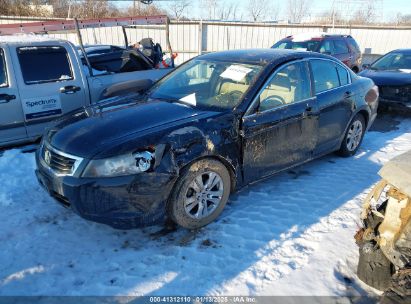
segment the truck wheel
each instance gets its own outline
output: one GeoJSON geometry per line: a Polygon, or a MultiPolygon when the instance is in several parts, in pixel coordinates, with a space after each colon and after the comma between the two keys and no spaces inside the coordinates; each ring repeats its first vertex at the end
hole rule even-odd
{"type": "Polygon", "coordinates": [[[364,117],[360,114],[357,114],[350,123],[343,140],[340,148],[338,154],[344,157],[354,156],[361,144],[366,129],[364,117]]]}
{"type": "Polygon", "coordinates": [[[367,242],[360,246],[359,253],[359,259],[357,271],[357,274],[360,280],[369,285],[379,290],[383,291],[389,287],[392,273],[392,267],[390,262],[383,253],[380,248],[375,248],[374,244],[370,242],[367,242]]]}
{"type": "Polygon", "coordinates": [[[196,229],[204,226],[215,220],[221,213],[227,203],[231,188],[231,182],[230,175],[226,167],[221,163],[215,160],[209,159],[203,159],[192,164],[183,170],[181,175],[177,181],[168,203],[168,214],[171,220],[183,227],[189,229],[196,229]]]}

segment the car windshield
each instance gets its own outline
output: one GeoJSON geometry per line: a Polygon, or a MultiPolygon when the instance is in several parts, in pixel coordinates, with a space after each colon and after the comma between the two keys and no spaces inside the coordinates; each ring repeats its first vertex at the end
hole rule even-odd
{"type": "Polygon", "coordinates": [[[301,50],[312,51],[316,51],[320,45],[321,41],[318,40],[300,41],[283,40],[278,42],[272,46],[272,48],[285,49],[301,50]]]}
{"type": "Polygon", "coordinates": [[[258,65],[230,62],[213,61],[197,59],[194,59],[178,68],[157,83],[148,93],[148,97],[154,99],[161,99],[173,102],[177,102],[186,104],[190,106],[219,110],[233,109],[240,103],[244,95],[249,88],[255,81],[263,67],[258,65]]]}
{"type": "Polygon", "coordinates": [[[376,70],[411,70],[411,54],[409,54],[394,52],[396,53],[391,53],[384,56],[371,65],[371,69],[376,70]]]}

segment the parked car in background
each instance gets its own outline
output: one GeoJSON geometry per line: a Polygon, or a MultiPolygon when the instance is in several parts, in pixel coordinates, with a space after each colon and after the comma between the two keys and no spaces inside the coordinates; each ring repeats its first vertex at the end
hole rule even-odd
{"type": "Polygon", "coordinates": [[[371,78],[379,88],[380,98],[379,97],[380,103],[383,107],[400,108],[400,109],[411,108],[411,49],[399,49],[388,53],[370,65],[364,65],[365,70],[360,73],[361,76],[371,78]]]}
{"type": "Polygon", "coordinates": [[[102,104],[82,109],[68,115],[46,133],[36,155],[38,180],[56,200],[85,218],[123,229],[150,224],[164,218],[165,214],[178,224],[191,230],[209,224],[221,214],[231,192],[250,183],[337,150],[343,156],[354,156],[360,145],[364,134],[376,117],[378,93],[372,80],[358,76],[333,57],[311,52],[299,52],[287,50],[257,49],[220,52],[199,56],[182,65],[158,82],[144,94],[137,94],[109,99],[102,104]]]}
{"type": "Polygon", "coordinates": [[[120,94],[121,90],[111,88],[121,83],[128,82],[128,86],[123,86],[122,91],[138,90],[138,87],[131,82],[143,79],[157,80],[167,73],[170,69],[154,69],[152,62],[137,50],[99,48],[105,49],[105,53],[90,55],[91,71],[85,63],[85,58],[79,55],[76,47],[70,42],[63,40],[54,40],[50,38],[31,35],[26,36],[6,36],[0,37],[0,146],[28,142],[38,139],[53,120],[67,113],[77,109],[97,102],[114,94],[120,94]]]}
{"type": "Polygon", "coordinates": [[[330,55],[340,60],[356,73],[360,72],[362,60],[362,55],[359,46],[353,37],[349,35],[344,35],[324,33],[304,33],[306,34],[291,35],[279,41],[272,46],[272,48],[302,50],[317,52],[330,55]]]}

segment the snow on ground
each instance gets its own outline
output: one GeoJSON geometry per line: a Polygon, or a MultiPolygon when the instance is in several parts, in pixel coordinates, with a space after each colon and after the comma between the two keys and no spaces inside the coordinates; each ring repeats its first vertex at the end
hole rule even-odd
{"type": "Polygon", "coordinates": [[[21,149],[6,150],[0,158],[0,295],[318,295],[332,295],[336,296],[365,294],[371,291],[356,279],[355,270],[358,255],[353,236],[358,226],[358,218],[362,201],[371,188],[379,179],[377,172],[387,160],[411,148],[411,119],[396,118],[403,121],[395,128],[395,120],[380,121],[375,128],[381,131],[368,133],[357,156],[346,159],[330,155],[248,187],[233,196],[219,220],[197,232],[192,232],[182,229],[163,235],[157,233],[161,226],[129,231],[119,231],[103,225],[86,221],[55,203],[40,187],[35,178],[33,153],[22,153],[21,149]]]}

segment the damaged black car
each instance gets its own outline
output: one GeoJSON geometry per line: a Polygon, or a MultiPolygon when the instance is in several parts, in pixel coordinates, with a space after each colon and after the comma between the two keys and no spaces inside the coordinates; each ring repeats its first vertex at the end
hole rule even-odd
{"type": "Polygon", "coordinates": [[[38,180],[56,201],[87,219],[122,229],[127,229],[155,223],[167,218],[186,228],[193,229],[209,224],[221,214],[232,192],[250,183],[337,150],[343,157],[356,154],[366,131],[374,121],[378,104],[378,90],[370,79],[359,77],[337,60],[326,55],[288,50],[261,49],[220,52],[199,56],[185,63],[143,92],[127,94],[75,112],[63,118],[45,134],[36,155],[38,180]]]}
{"type": "Polygon", "coordinates": [[[364,65],[365,70],[359,75],[372,79],[379,88],[380,95],[379,100],[380,107],[397,109],[402,110],[407,110],[411,109],[411,49],[401,49],[399,50],[395,50],[383,56],[371,65],[364,65]]]}

